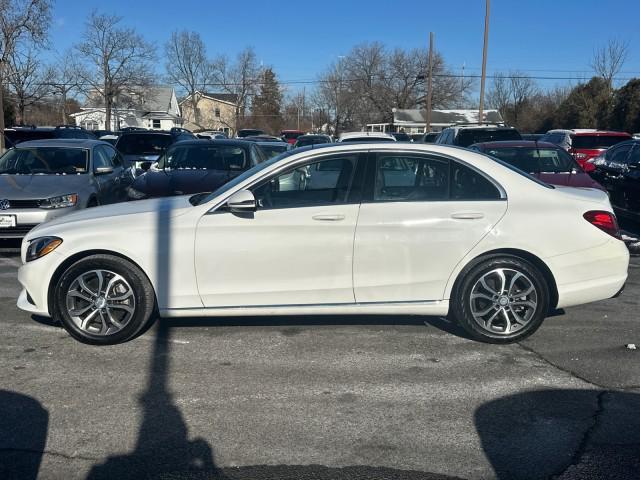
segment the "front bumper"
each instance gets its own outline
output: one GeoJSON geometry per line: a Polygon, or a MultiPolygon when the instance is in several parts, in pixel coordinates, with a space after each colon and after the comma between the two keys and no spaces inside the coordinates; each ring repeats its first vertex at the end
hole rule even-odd
{"type": "Polygon", "coordinates": [[[77,211],[78,207],[74,207],[55,209],[41,209],[37,208],[31,209],[10,209],[0,211],[0,215],[13,215],[16,219],[16,226],[8,228],[0,228],[0,239],[15,238],[23,238],[32,229],[38,225],[70,213],[77,211]]]}
{"type": "Polygon", "coordinates": [[[62,259],[59,253],[55,251],[39,259],[23,264],[18,271],[18,280],[23,289],[18,298],[17,304],[18,308],[35,315],[50,317],[49,306],[49,285],[54,273],[60,264],[62,259]]]}

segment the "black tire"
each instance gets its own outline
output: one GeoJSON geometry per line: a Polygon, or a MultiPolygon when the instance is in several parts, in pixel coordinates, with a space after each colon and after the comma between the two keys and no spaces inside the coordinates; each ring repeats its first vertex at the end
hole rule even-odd
{"type": "Polygon", "coordinates": [[[61,322],[63,326],[72,337],[83,343],[97,345],[111,345],[125,342],[135,337],[155,319],[156,305],[155,293],[147,277],[141,269],[126,259],[111,255],[100,254],[83,258],[73,264],[61,275],[53,289],[54,294],[53,305],[53,317],[61,322]],[[118,331],[112,334],[98,335],[82,330],[72,319],[67,309],[66,298],[69,290],[75,280],[84,273],[99,269],[103,269],[122,276],[128,283],[132,291],[135,302],[134,312],[127,324],[118,331]]]}
{"type": "MultiPolygon", "coordinates": [[[[533,334],[540,326],[546,317],[549,311],[550,296],[548,284],[539,269],[529,262],[519,257],[506,255],[486,257],[464,269],[459,276],[451,296],[450,315],[472,338],[486,343],[501,344],[507,344],[517,342],[533,334]],[[510,272],[514,271],[525,275],[535,289],[536,306],[527,322],[516,330],[510,333],[497,333],[489,328],[481,326],[480,321],[476,321],[472,312],[472,291],[484,276],[498,269],[504,269],[510,272]]],[[[500,305],[496,306],[490,301],[486,301],[484,306],[499,309],[500,305]]],[[[487,314],[489,318],[493,311],[487,314]]],[[[503,326],[507,324],[502,320],[503,326]]]]}
{"type": "Polygon", "coordinates": [[[98,202],[97,199],[93,198],[91,198],[87,204],[86,208],[91,208],[96,207],[98,206],[98,202]]]}

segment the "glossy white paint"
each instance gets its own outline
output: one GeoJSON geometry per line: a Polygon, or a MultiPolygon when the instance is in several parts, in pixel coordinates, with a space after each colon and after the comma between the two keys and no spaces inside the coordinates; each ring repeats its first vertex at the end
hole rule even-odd
{"type": "Polygon", "coordinates": [[[23,255],[30,239],[51,234],[64,239],[57,251],[21,267],[18,278],[34,301],[30,304],[22,293],[18,306],[33,313],[48,315],[48,295],[50,280],[62,263],[90,251],[112,252],[130,259],[147,274],[156,292],[162,316],[220,315],[394,313],[446,315],[453,283],[466,264],[482,254],[503,249],[519,250],[535,256],[547,266],[558,288],[559,307],[608,298],[617,292],[627,277],[628,254],[625,245],[589,224],[581,217],[586,210],[612,210],[605,193],[593,190],[565,188],[547,189],[479,154],[456,148],[435,145],[382,143],[378,144],[346,144],[304,151],[279,160],[203,205],[192,206],[186,196],[126,203],[81,211],[37,227],[23,241],[23,255]],[[403,202],[257,211],[252,218],[242,218],[231,213],[217,211],[229,196],[293,164],[305,162],[312,157],[348,151],[393,151],[430,152],[458,159],[486,173],[505,190],[507,200],[487,202],[403,202]],[[344,216],[340,221],[313,220],[317,215],[344,216]]]}

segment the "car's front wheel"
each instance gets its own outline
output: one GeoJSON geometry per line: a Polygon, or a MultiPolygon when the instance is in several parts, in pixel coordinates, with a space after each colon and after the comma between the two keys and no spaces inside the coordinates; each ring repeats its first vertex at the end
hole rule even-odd
{"type": "Polygon", "coordinates": [[[122,343],[136,336],[152,319],[155,308],[155,297],[152,286],[144,273],[134,264],[120,257],[109,255],[93,255],[82,259],[69,266],[59,278],[55,287],[53,311],[54,317],[58,318],[72,337],[84,343],[103,345],[122,343]]]}
{"type": "Polygon", "coordinates": [[[489,343],[511,343],[524,339],[536,331],[542,323],[548,313],[550,300],[549,289],[544,277],[536,267],[522,258],[509,256],[497,256],[485,259],[465,271],[455,288],[451,298],[451,311],[453,318],[475,339],[489,343]]]}

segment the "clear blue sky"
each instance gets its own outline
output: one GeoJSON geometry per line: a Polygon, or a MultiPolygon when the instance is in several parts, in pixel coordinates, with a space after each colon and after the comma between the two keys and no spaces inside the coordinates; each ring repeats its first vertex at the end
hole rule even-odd
{"type": "MultiPolygon", "coordinates": [[[[53,47],[61,51],[77,41],[87,15],[94,9],[123,16],[123,23],[136,29],[150,41],[155,42],[160,52],[171,31],[178,29],[194,30],[201,34],[211,57],[222,53],[232,56],[246,46],[253,46],[264,65],[272,65],[281,80],[311,80],[330,63],[359,43],[378,40],[391,47],[413,48],[427,45],[429,31],[434,31],[436,47],[451,67],[459,72],[464,62],[467,74],[480,74],[485,0],[392,1],[366,0],[273,2],[242,0],[236,2],[143,0],[57,0],[54,9],[54,24],[50,33],[53,47]]],[[[572,77],[590,77],[589,61],[595,48],[613,37],[629,42],[630,54],[621,77],[640,76],[640,0],[492,0],[488,64],[489,73],[501,70],[518,69],[535,76],[572,77]]],[[[541,81],[541,86],[570,83],[565,80],[541,81]]],[[[158,71],[162,71],[164,63],[160,57],[158,71]]]]}

